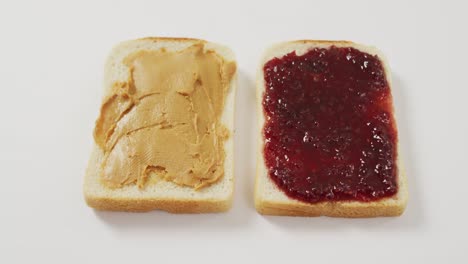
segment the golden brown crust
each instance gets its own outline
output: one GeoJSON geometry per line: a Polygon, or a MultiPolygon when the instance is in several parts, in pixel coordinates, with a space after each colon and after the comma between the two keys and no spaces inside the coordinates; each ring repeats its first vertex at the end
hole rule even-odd
{"type": "Polygon", "coordinates": [[[300,43],[304,44],[308,43],[319,44],[332,44],[330,45],[337,44],[354,44],[354,42],[345,40],[294,40],[287,43],[300,43]]]}
{"type": "Polygon", "coordinates": [[[136,40],[144,40],[161,41],[193,41],[205,43],[208,42],[205,40],[194,38],[173,37],[172,37],[144,37],[146,38],[141,38],[136,40]]]}
{"type": "Polygon", "coordinates": [[[324,203],[312,206],[308,204],[300,204],[278,203],[266,201],[256,201],[256,208],[259,213],[267,215],[294,216],[322,216],[339,217],[352,218],[367,217],[390,216],[398,216],[402,214],[404,210],[404,206],[400,204],[387,205],[385,204],[375,204],[364,206],[358,206],[346,205],[346,203],[324,203]]]}
{"type": "Polygon", "coordinates": [[[154,210],[161,210],[173,213],[206,213],[225,212],[231,207],[232,199],[221,201],[205,200],[201,201],[189,200],[163,199],[125,199],[119,198],[97,197],[85,196],[86,203],[90,206],[98,210],[118,211],[135,212],[146,212],[154,210]]]}

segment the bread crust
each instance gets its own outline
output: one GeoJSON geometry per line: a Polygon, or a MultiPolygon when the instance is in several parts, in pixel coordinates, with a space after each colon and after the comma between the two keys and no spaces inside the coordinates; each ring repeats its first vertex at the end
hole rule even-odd
{"type": "Polygon", "coordinates": [[[220,200],[205,200],[173,199],[149,199],[115,198],[105,197],[85,196],[86,203],[91,207],[98,210],[115,211],[138,212],[146,212],[154,210],[162,210],[167,212],[180,214],[183,213],[205,213],[224,212],[230,209],[232,203],[232,199],[220,200]]]}
{"type": "MultiPolygon", "coordinates": [[[[137,212],[145,212],[153,210],[161,210],[173,213],[206,213],[225,212],[231,207],[234,188],[233,147],[234,128],[233,130],[235,94],[237,75],[237,70],[230,81],[230,88],[222,118],[222,122],[230,130],[230,137],[225,144],[226,157],[225,162],[225,175],[218,181],[197,191],[189,187],[179,186],[171,182],[158,183],[141,190],[135,185],[127,186],[117,189],[110,189],[101,184],[99,178],[100,164],[103,157],[102,151],[95,143],[93,148],[86,172],[83,189],[85,201],[89,206],[98,210],[137,212]]],[[[213,50],[229,61],[235,62],[234,55],[231,50],[224,46],[203,40],[190,38],[154,37],[148,37],[120,43],[113,49],[105,66],[104,99],[109,95],[111,84],[116,81],[111,77],[115,61],[112,56],[120,56],[128,51],[125,49],[151,48],[155,44],[155,49],[166,48],[177,50],[198,43],[204,43],[207,49],[213,50]]]]}
{"type": "Polygon", "coordinates": [[[352,47],[374,55],[378,55],[383,64],[389,86],[392,87],[391,82],[391,76],[388,65],[384,56],[375,48],[362,45],[349,41],[309,40],[297,40],[276,44],[266,51],[261,61],[257,74],[257,113],[259,117],[258,135],[259,137],[257,151],[257,168],[255,184],[255,206],[257,211],[262,214],[269,215],[292,216],[322,216],[354,218],[359,217],[398,216],[404,212],[408,198],[407,183],[400,152],[399,141],[397,144],[398,191],[394,196],[381,199],[377,201],[366,202],[356,201],[336,201],[330,202],[308,203],[300,201],[290,198],[276,186],[267,174],[263,153],[263,146],[264,142],[263,138],[264,114],[262,106],[262,99],[265,88],[263,76],[263,67],[265,63],[274,57],[282,56],[294,50],[299,49],[301,53],[315,47],[328,47],[332,45],[343,47],[352,47]]]}
{"type": "Polygon", "coordinates": [[[355,218],[369,217],[390,216],[398,216],[402,214],[404,210],[404,207],[397,205],[391,205],[391,206],[380,204],[364,206],[345,206],[347,205],[338,203],[334,204],[329,202],[324,204],[311,206],[301,205],[293,205],[286,203],[281,203],[268,201],[264,201],[259,204],[256,204],[256,208],[259,213],[266,215],[293,216],[327,216],[332,217],[355,218]]]}
{"type": "Polygon", "coordinates": [[[145,38],[140,38],[132,41],[148,40],[155,41],[193,41],[206,43],[208,41],[204,40],[195,38],[175,37],[143,37],[145,38]]]}

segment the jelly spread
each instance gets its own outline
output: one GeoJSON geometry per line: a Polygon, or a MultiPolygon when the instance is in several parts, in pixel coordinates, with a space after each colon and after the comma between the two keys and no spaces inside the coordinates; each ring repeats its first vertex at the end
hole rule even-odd
{"type": "Polygon", "coordinates": [[[339,201],[346,200],[371,201],[394,195],[397,191],[397,133],[392,108],[392,97],[382,64],[378,56],[365,53],[353,48],[332,46],[328,48],[314,48],[299,56],[294,51],[280,58],[273,58],[264,65],[265,90],[262,102],[266,121],[263,129],[264,141],[264,157],[269,176],[286,195],[301,201],[312,203],[324,201],[339,201]]]}
{"type": "Polygon", "coordinates": [[[104,101],[95,129],[95,140],[103,153],[101,182],[111,188],[115,188],[136,183],[140,187],[144,187],[152,178],[168,180],[180,185],[200,188],[216,181],[224,175],[224,143],[230,132],[221,124],[221,117],[224,110],[224,103],[236,66],[234,62],[227,62],[213,51],[205,50],[204,43],[199,43],[177,52],[171,52],[164,49],[156,50],[141,50],[127,56],[123,61],[129,71],[129,79],[125,82],[115,83],[111,93],[104,101]]]}

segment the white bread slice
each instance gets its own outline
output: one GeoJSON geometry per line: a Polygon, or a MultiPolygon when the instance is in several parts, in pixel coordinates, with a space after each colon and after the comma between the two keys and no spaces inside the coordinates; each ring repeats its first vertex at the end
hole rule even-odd
{"type": "Polygon", "coordinates": [[[255,207],[259,213],[267,215],[310,216],[355,217],[397,216],[402,214],[407,204],[408,194],[406,178],[398,145],[397,147],[398,187],[398,191],[394,196],[376,201],[369,202],[349,201],[307,203],[290,198],[280,190],[268,175],[264,160],[263,149],[264,144],[263,129],[265,118],[262,104],[262,100],[265,89],[263,70],[264,64],[275,57],[279,58],[293,51],[298,55],[302,55],[312,48],[327,48],[333,45],[339,47],[352,47],[366,53],[373,55],[378,55],[383,64],[387,80],[390,87],[392,87],[390,71],[385,58],[376,48],[366,46],[347,41],[330,41],[300,40],[277,44],[267,49],[262,58],[258,69],[256,86],[258,125],[257,168],[255,186],[255,207]]]}
{"type": "MultiPolygon", "coordinates": [[[[230,82],[230,88],[226,96],[224,111],[221,118],[223,125],[230,131],[230,135],[224,146],[225,155],[224,166],[224,176],[216,182],[206,187],[196,190],[190,187],[184,187],[168,181],[160,180],[141,189],[134,185],[129,185],[116,189],[107,188],[100,183],[100,166],[103,156],[102,150],[95,144],[88,165],[84,182],[84,194],[87,204],[91,207],[101,210],[141,212],[153,210],[162,210],[174,213],[203,213],[227,211],[231,206],[234,187],[234,147],[233,142],[234,134],[234,111],[237,70],[230,82]]],[[[182,50],[197,43],[204,43],[205,50],[213,50],[227,61],[236,61],[233,52],[227,47],[197,39],[175,38],[144,38],[120,43],[113,49],[105,65],[104,82],[104,99],[111,91],[112,85],[116,82],[128,80],[129,71],[122,62],[126,56],[140,50],[157,50],[164,48],[168,51],[177,51],[182,50]]]]}

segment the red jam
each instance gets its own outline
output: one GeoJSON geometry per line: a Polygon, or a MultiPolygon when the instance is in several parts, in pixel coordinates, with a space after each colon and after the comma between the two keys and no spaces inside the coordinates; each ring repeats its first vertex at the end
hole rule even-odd
{"type": "Polygon", "coordinates": [[[263,98],[263,106],[266,119],[263,132],[265,141],[264,156],[269,176],[288,196],[304,202],[339,201],[346,200],[371,201],[394,195],[397,191],[397,174],[396,151],[397,133],[392,110],[392,97],[382,64],[379,58],[352,48],[332,47],[327,49],[315,48],[300,56],[292,52],[281,58],[274,58],[264,65],[265,91],[263,98]]]}

